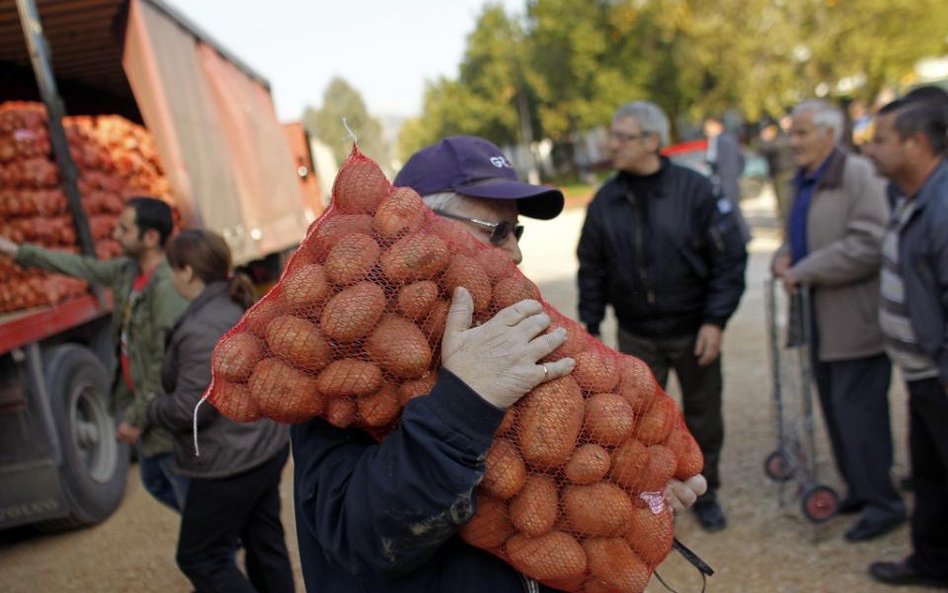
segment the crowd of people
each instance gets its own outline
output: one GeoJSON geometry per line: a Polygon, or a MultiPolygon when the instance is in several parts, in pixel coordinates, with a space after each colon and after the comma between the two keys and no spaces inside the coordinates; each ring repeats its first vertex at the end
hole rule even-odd
{"type": "MultiPolygon", "coordinates": [[[[441,343],[441,372],[429,395],[410,400],[396,429],[381,442],[358,430],[337,428],[318,418],[288,428],[268,420],[237,425],[206,405],[195,415],[204,444],[196,457],[191,433],[196,405],[210,381],[212,348],[254,301],[253,288],[233,270],[230,252],[222,237],[205,229],[172,233],[171,209],[158,199],[143,197],[128,201],[114,234],[125,256],[106,261],[0,240],[0,250],[22,264],[77,276],[113,289],[113,328],[119,364],[114,388],[118,439],[137,448],[142,484],[154,498],[181,515],[176,562],[198,592],[235,591],[284,593],[295,590],[280,515],[279,483],[292,448],[297,539],[307,591],[550,591],[489,553],[462,542],[457,532],[474,514],[487,451],[505,411],[536,386],[571,373],[574,359],[539,362],[566,340],[537,301],[523,300],[472,327],[473,301],[466,289],[455,290],[441,343]]],[[[776,188],[785,237],[770,266],[789,294],[802,291],[814,312],[809,329],[813,374],[835,462],[846,491],[838,511],[859,515],[844,536],[850,542],[878,538],[904,523],[910,514],[890,475],[893,453],[888,396],[893,361],[901,370],[909,392],[913,503],[911,514],[912,552],[901,562],[876,562],[868,568],[873,579],[894,585],[948,585],[948,247],[948,165],[945,160],[948,95],[926,89],[890,103],[875,115],[861,155],[844,147],[845,120],[838,107],[813,99],[797,104],[782,128],[766,128],[762,138],[776,188]]],[[[673,370],[681,386],[684,419],[705,457],[703,475],[667,485],[666,499],[678,513],[691,507],[703,529],[713,533],[727,527],[719,467],[724,438],[722,352],[723,333],[744,292],[750,228],[741,214],[737,179],[743,166],[739,145],[716,118],[708,119],[710,177],[678,165],[660,154],[669,141],[669,118],[654,102],[636,101],[617,108],[608,133],[614,175],[594,194],[578,239],[579,320],[596,337],[608,306],[616,312],[619,350],[645,360],[663,388],[673,370]]],[[[498,147],[481,138],[454,135],[419,151],[408,160],[393,184],[415,189],[435,213],[459,222],[458,230],[500,249],[519,265],[519,216],[548,221],[563,211],[564,197],[558,189],[523,183],[498,147]]]]}

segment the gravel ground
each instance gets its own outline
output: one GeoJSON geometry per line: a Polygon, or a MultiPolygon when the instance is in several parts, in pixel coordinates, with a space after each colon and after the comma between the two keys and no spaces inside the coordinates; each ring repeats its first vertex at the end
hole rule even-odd
{"type": "MultiPolygon", "coordinates": [[[[765,198],[744,208],[755,229],[747,292],[726,333],[724,358],[726,443],[723,458],[720,497],[728,517],[728,529],[716,534],[705,534],[690,514],[677,519],[677,536],[717,571],[707,582],[707,591],[722,593],[883,593],[894,589],[873,583],[866,574],[867,563],[877,559],[899,560],[909,549],[909,530],[905,526],[878,540],[857,544],[846,543],[842,537],[851,519],[838,517],[816,527],[802,517],[794,481],[781,487],[764,476],[763,459],[776,445],[762,285],[775,240],[770,200],[765,198]]],[[[115,515],[100,526],[60,535],[37,535],[24,529],[0,532],[0,591],[7,593],[96,593],[189,592],[189,584],[173,563],[178,517],[151,501],[134,474],[129,478],[127,495],[115,515]]],[[[575,240],[584,213],[572,209],[555,221],[530,224],[524,239],[525,273],[539,284],[544,297],[563,313],[575,314],[575,240]]],[[[673,589],[682,593],[701,592],[701,577],[681,557],[674,553],[657,571],[673,589]]],[[[898,478],[906,473],[905,393],[894,380],[891,395],[896,456],[893,472],[898,478]]],[[[291,503],[291,472],[288,466],[283,484],[284,518],[298,589],[302,591],[291,503]]],[[[823,483],[838,489],[839,482],[829,456],[823,429],[817,416],[817,475],[823,483]]],[[[654,579],[646,591],[658,593],[666,589],[654,579]]],[[[614,335],[614,322],[604,325],[604,336],[614,335]]]]}

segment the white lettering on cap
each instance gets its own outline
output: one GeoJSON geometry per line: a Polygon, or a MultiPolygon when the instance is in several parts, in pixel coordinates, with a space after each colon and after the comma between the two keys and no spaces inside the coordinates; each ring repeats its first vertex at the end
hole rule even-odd
{"type": "Polygon", "coordinates": [[[511,167],[509,163],[504,156],[496,156],[489,159],[492,165],[498,168],[511,167]]]}

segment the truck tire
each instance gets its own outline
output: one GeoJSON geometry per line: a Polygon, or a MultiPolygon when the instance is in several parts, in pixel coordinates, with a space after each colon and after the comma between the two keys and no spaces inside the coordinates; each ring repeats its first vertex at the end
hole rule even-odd
{"type": "Polygon", "coordinates": [[[63,344],[48,350],[45,359],[45,380],[61,451],[62,461],[59,469],[60,483],[69,508],[66,518],[39,523],[37,527],[45,531],[58,531],[98,523],[107,518],[119,505],[124,495],[129,462],[128,446],[116,441],[116,421],[110,410],[109,379],[97,356],[85,347],[74,344],[63,344]]]}

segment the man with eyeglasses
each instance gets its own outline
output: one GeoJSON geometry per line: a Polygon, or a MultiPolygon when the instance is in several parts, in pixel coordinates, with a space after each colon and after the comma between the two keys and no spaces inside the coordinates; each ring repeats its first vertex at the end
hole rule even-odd
{"type": "Polygon", "coordinates": [[[723,328],[736,309],[745,288],[744,274],[747,256],[741,229],[731,202],[715,196],[711,182],[696,171],[672,163],[658,151],[669,139],[669,122],[663,111],[653,103],[642,101],[622,105],[613,116],[609,139],[616,175],[605,183],[589,205],[578,246],[579,316],[591,334],[598,336],[607,305],[611,305],[618,321],[618,348],[647,362],[663,388],[673,368],[681,386],[685,422],[703,451],[708,490],[693,507],[704,530],[720,531],[727,523],[716,495],[720,482],[718,465],[723,442],[721,347],[723,328]]]}
{"type": "MultiPolygon", "coordinates": [[[[332,593],[352,592],[505,593],[554,591],[524,576],[489,552],[470,546],[459,538],[456,531],[477,512],[476,488],[483,477],[485,457],[506,409],[539,384],[569,374],[575,362],[569,358],[542,364],[537,363],[565,340],[565,331],[544,333],[551,321],[537,301],[526,300],[500,311],[495,317],[472,329],[473,301],[463,288],[455,291],[441,346],[442,367],[436,384],[428,395],[411,399],[404,409],[399,426],[380,443],[359,430],[334,428],[320,418],[292,427],[297,533],[304,579],[309,592],[332,593]]],[[[506,251],[515,262],[520,262],[518,215],[545,220],[557,216],[563,208],[564,196],[557,189],[522,183],[506,157],[491,142],[472,136],[452,136],[421,150],[410,158],[393,183],[415,189],[435,213],[460,223],[458,229],[506,251]]],[[[706,488],[703,476],[671,484],[666,492],[669,504],[681,511],[706,488]]]]}

